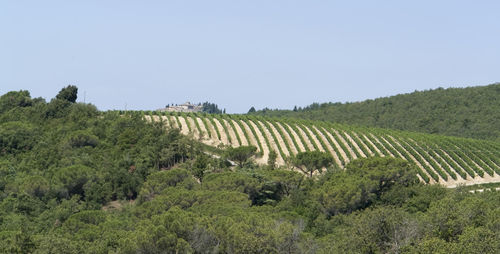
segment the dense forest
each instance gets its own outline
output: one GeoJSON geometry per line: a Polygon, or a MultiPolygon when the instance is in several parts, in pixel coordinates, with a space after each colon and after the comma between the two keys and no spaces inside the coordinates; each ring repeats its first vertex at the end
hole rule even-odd
{"type": "Polygon", "coordinates": [[[321,104],[315,103],[303,108],[296,107],[292,110],[275,110],[265,109],[252,113],[266,116],[281,117],[292,117],[305,119],[320,120],[349,124],[414,131],[455,136],[493,140],[500,141],[500,83],[478,87],[438,89],[425,91],[418,91],[411,93],[353,103],[327,103],[321,104]]]}
{"type": "MultiPolygon", "coordinates": [[[[0,253],[496,253],[500,248],[500,192],[490,191],[471,193],[465,188],[448,189],[435,185],[425,185],[417,180],[415,166],[403,160],[385,157],[353,160],[342,170],[330,165],[321,175],[307,175],[291,169],[256,165],[249,156],[241,157],[236,165],[227,159],[234,159],[235,149],[227,148],[214,151],[172,129],[166,129],[162,123],[144,121],[140,113],[101,112],[91,104],[76,103],[77,87],[64,87],[49,103],[42,98],[31,98],[29,91],[8,92],[0,97],[0,253]]],[[[245,149],[251,154],[256,149],[245,149]]]]}

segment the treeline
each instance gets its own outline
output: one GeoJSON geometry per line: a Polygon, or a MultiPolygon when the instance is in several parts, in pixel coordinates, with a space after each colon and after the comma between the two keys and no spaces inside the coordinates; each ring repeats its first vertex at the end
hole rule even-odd
{"type": "Polygon", "coordinates": [[[279,117],[292,117],[306,119],[330,121],[340,123],[423,132],[500,141],[500,95],[500,83],[486,86],[462,88],[439,89],[424,91],[418,91],[411,93],[353,103],[325,103],[321,104],[315,103],[304,108],[296,107],[292,110],[276,110],[264,109],[254,113],[259,115],[279,117]]]}
{"type": "Polygon", "coordinates": [[[213,103],[205,102],[202,105],[202,112],[212,114],[220,114],[225,113],[225,109],[223,110],[219,109],[217,104],[213,103]]]}
{"type": "Polygon", "coordinates": [[[48,103],[42,99],[32,99],[27,91],[11,92],[0,97],[0,253],[436,253],[496,253],[499,247],[500,192],[489,192],[473,194],[460,188],[454,190],[421,184],[416,176],[416,167],[403,160],[386,157],[352,160],[343,171],[331,166],[322,175],[310,176],[289,169],[257,166],[245,154],[254,153],[256,149],[244,149],[240,155],[230,148],[224,154],[238,161],[239,166],[232,166],[225,159],[211,156],[202,145],[179,134],[177,130],[164,129],[163,123],[147,122],[140,113],[100,112],[90,104],[75,103],[77,87],[68,86],[48,103]]]}

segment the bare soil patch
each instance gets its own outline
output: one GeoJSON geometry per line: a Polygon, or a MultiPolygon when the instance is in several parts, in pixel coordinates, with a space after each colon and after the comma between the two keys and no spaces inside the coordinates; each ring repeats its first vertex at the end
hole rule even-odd
{"type": "Polygon", "coordinates": [[[248,146],[249,144],[247,139],[243,131],[236,121],[231,119],[232,122],[234,126],[236,132],[238,136],[239,136],[242,143],[241,145],[244,146],[248,146]]]}
{"type": "Polygon", "coordinates": [[[295,140],[297,144],[298,147],[297,148],[298,152],[304,152],[306,151],[305,146],[300,139],[299,136],[288,124],[284,123],[282,124],[285,125],[286,125],[290,131],[290,132],[295,140]]]}
{"type": "Polygon", "coordinates": [[[348,163],[349,161],[349,159],[346,153],[338,143],[331,133],[325,129],[323,127],[323,129],[329,138],[330,138],[341,155],[345,163],[348,163]]]}
{"type": "Polygon", "coordinates": [[[352,138],[348,133],[344,132],[344,134],[350,143],[351,143],[361,156],[361,157],[365,157],[366,158],[367,156],[354,140],[352,138]]]}
{"type": "Polygon", "coordinates": [[[263,152],[263,156],[259,159],[257,160],[259,163],[266,164],[269,157],[270,148],[267,145],[263,135],[260,131],[256,124],[252,121],[250,120],[249,122],[252,127],[257,135],[256,139],[257,138],[258,138],[262,146],[263,152]]]}
{"type": "Polygon", "coordinates": [[[325,150],[321,143],[313,132],[306,126],[302,126],[304,130],[308,132],[311,137],[312,141],[315,142],[315,143],[320,151],[323,152],[325,152],[325,150]]]}
{"type": "Polygon", "coordinates": [[[328,141],[328,140],[320,130],[315,126],[313,126],[313,127],[319,135],[323,142],[327,147],[327,149],[333,157],[337,165],[342,166],[342,164],[337,154],[333,148],[328,141]]]}
{"type": "Polygon", "coordinates": [[[222,144],[230,146],[231,145],[224,129],[220,122],[216,119],[215,118],[213,119],[216,125],[217,130],[218,129],[221,136],[221,140],[222,144]]]}

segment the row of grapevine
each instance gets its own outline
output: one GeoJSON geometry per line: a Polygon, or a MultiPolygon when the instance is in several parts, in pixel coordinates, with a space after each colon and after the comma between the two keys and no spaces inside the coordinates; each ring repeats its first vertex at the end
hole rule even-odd
{"type": "Polygon", "coordinates": [[[331,153],[334,157],[335,158],[337,158],[337,164],[343,167],[347,164],[348,159],[347,156],[335,139],[331,134],[331,133],[327,131],[324,127],[325,126],[315,126],[314,129],[321,135],[325,138],[328,144],[332,149],[335,152],[331,153]]]}
{"type": "Polygon", "coordinates": [[[260,117],[243,115],[213,115],[198,113],[173,113],[143,112],[143,117],[152,121],[160,121],[169,128],[179,128],[183,134],[189,133],[201,141],[211,145],[223,145],[236,147],[243,145],[255,145],[261,155],[259,162],[266,163],[269,152],[275,151],[278,156],[278,164],[283,165],[287,157],[291,156],[300,152],[316,150],[329,152],[338,166],[343,167],[352,160],[358,158],[376,156],[388,156],[401,158],[413,162],[417,165],[419,177],[424,181],[430,183],[457,184],[466,183],[487,177],[500,180],[500,145],[494,142],[490,142],[467,139],[381,129],[348,126],[330,123],[299,120],[272,119],[260,117]]]}

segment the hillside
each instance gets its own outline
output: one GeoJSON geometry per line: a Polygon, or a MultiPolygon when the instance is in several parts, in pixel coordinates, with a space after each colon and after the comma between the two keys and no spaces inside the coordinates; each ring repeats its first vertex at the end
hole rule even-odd
{"type": "Polygon", "coordinates": [[[10,92],[0,97],[0,253],[284,253],[454,253],[497,253],[500,246],[498,221],[499,183],[449,189],[437,184],[423,184],[447,180],[445,184],[453,186],[452,181],[469,183],[498,179],[498,143],[377,129],[359,128],[323,123],[228,115],[180,114],[144,115],[145,112],[100,112],[92,104],[77,103],[77,87],[67,86],[48,102],[41,98],[31,98],[29,91],[10,92]],[[300,151],[322,149],[334,155],[342,170],[332,167],[320,174],[306,175],[286,167],[270,167],[250,162],[233,166],[224,157],[212,156],[237,150],[225,146],[254,145],[263,153],[258,162],[263,163],[272,149],[282,158],[300,151]],[[412,159],[423,167],[418,168],[404,159],[392,158],[391,155],[412,159]]]}
{"type": "Polygon", "coordinates": [[[370,128],[355,127],[325,122],[302,121],[291,119],[287,120],[252,116],[236,115],[175,114],[163,114],[159,115],[145,115],[146,119],[164,123],[168,127],[180,129],[184,135],[192,135],[195,139],[212,146],[224,145],[233,147],[250,145],[255,146],[262,155],[256,162],[263,164],[267,162],[270,151],[275,151],[278,156],[277,161],[278,165],[285,165],[288,157],[299,152],[317,150],[330,153],[339,167],[344,168],[349,162],[358,158],[379,156],[383,157],[387,156],[405,159],[416,164],[419,168],[418,175],[421,180],[428,183],[438,183],[451,187],[461,184],[472,184],[492,182],[500,182],[500,143],[471,139],[370,128]]]}
{"type": "Polygon", "coordinates": [[[289,110],[262,110],[252,114],[274,117],[291,117],[304,119],[328,121],[339,123],[422,132],[429,133],[500,141],[500,83],[490,85],[464,88],[452,88],[444,89],[440,88],[426,91],[421,91],[359,102],[342,104],[338,103],[313,104],[297,111],[289,110]]]}

